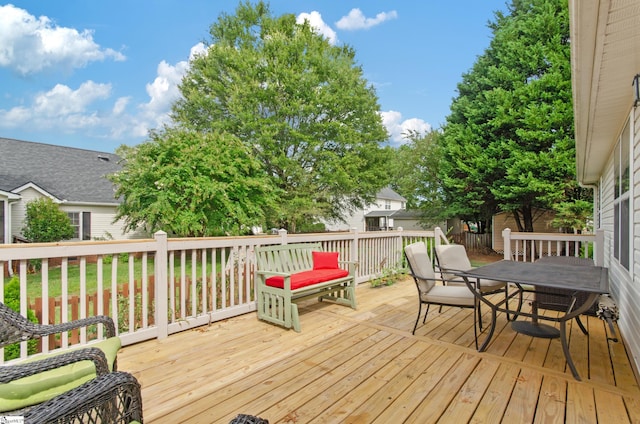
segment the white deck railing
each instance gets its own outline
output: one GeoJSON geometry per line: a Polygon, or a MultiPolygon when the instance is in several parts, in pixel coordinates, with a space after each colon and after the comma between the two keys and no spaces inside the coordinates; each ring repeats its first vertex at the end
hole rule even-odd
{"type": "MultiPolygon", "coordinates": [[[[205,238],[168,238],[164,232],[156,233],[153,239],[118,241],[98,241],[0,245],[0,301],[4,301],[4,288],[12,275],[20,281],[20,313],[25,317],[37,298],[43,299],[37,305],[40,322],[47,323],[67,322],[73,319],[102,314],[112,316],[124,345],[154,338],[163,338],[173,333],[255,310],[254,280],[255,264],[253,252],[256,246],[305,242],[320,242],[325,250],[339,251],[341,260],[357,260],[356,282],[362,283],[378,276],[386,269],[404,269],[403,246],[414,241],[425,241],[432,250],[435,245],[448,242],[441,229],[430,231],[342,232],[338,233],[290,234],[283,230],[277,235],[205,238]],[[33,274],[33,263],[41,263],[38,274],[33,274]],[[61,294],[53,297],[49,287],[55,288],[61,294]],[[35,282],[32,275],[40,275],[35,282]],[[126,267],[121,266],[123,261],[128,262],[126,267]],[[124,267],[126,276],[121,275],[124,267]]],[[[66,334],[58,341],[43,340],[42,351],[86,342],[100,336],[83,331],[71,338],[66,334]]],[[[20,357],[28,356],[27,345],[23,342],[20,357]]]]}
{"type": "Polygon", "coordinates": [[[525,261],[532,262],[541,257],[546,256],[572,256],[589,258],[593,259],[598,266],[604,264],[604,255],[602,247],[604,240],[604,232],[600,229],[594,234],[539,233],[525,232],[513,232],[508,228],[502,231],[504,241],[504,258],[508,260],[525,261]]]}
{"type": "MultiPolygon", "coordinates": [[[[20,311],[23,316],[36,304],[40,321],[46,323],[66,322],[73,319],[102,314],[111,315],[115,323],[124,345],[154,338],[164,338],[170,334],[256,310],[253,279],[255,270],[254,248],[262,245],[307,242],[320,242],[325,250],[339,251],[341,260],[357,260],[356,282],[363,283],[381,275],[386,269],[406,269],[402,247],[416,241],[425,241],[432,252],[436,245],[448,242],[443,232],[437,228],[433,231],[416,231],[350,232],[307,234],[288,234],[283,230],[276,235],[206,238],[167,238],[165,233],[159,232],[151,239],[139,240],[0,245],[0,301],[4,301],[4,289],[12,274],[18,279],[20,288],[20,311]],[[32,271],[34,262],[40,262],[40,269],[36,275],[32,271]]],[[[505,259],[532,261],[542,256],[553,255],[593,256],[597,264],[603,264],[603,233],[592,234],[520,233],[508,230],[503,231],[505,259]]],[[[42,351],[83,343],[100,336],[82,331],[75,335],[64,335],[56,342],[43,340],[42,351]]],[[[28,356],[27,347],[23,342],[20,357],[28,356]]]]}

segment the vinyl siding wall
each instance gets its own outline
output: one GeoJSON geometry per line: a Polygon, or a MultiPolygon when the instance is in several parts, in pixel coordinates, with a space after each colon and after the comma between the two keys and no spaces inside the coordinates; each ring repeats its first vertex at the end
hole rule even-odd
{"type": "Polygon", "coordinates": [[[12,211],[11,216],[11,236],[9,241],[12,242],[13,236],[22,236],[22,229],[24,225],[24,221],[26,216],[26,204],[31,201],[43,197],[36,189],[28,188],[20,192],[21,200],[11,204],[12,211]]]}
{"type": "Polygon", "coordinates": [[[612,153],[601,179],[601,186],[599,192],[602,196],[601,225],[605,232],[604,252],[605,264],[609,269],[611,295],[618,304],[620,311],[619,327],[635,363],[637,369],[640,369],[640,123],[637,118],[640,114],[637,114],[632,126],[633,147],[632,151],[631,172],[632,177],[631,186],[630,213],[632,220],[630,227],[631,235],[632,262],[629,270],[625,269],[614,256],[614,161],[612,153]]]}
{"type": "MultiPolygon", "coordinates": [[[[140,238],[146,237],[142,232],[132,232],[125,234],[122,233],[123,226],[121,222],[112,223],[116,212],[116,206],[84,205],[67,203],[59,205],[61,210],[67,212],[91,212],[91,239],[111,239],[118,240],[140,238]]],[[[11,239],[15,236],[21,236],[26,214],[26,204],[30,201],[43,197],[41,193],[36,190],[28,187],[19,194],[23,197],[20,201],[11,204],[12,211],[11,220],[11,239]]]]}

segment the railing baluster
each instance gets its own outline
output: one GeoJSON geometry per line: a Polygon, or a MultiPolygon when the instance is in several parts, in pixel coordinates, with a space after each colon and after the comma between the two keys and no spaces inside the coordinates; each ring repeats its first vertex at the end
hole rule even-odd
{"type": "MultiPolygon", "coordinates": [[[[80,270],[80,309],[79,313],[80,318],[87,318],[87,305],[86,272],[86,257],[84,256],[80,258],[79,270],[80,270]]],[[[84,345],[87,341],[86,327],[82,327],[80,333],[80,343],[84,345]]]]}
{"type": "MultiPolygon", "coordinates": [[[[41,278],[42,284],[41,288],[42,304],[42,324],[49,324],[50,320],[49,303],[47,300],[49,299],[49,262],[48,258],[43,258],[41,266],[41,278]]],[[[43,353],[47,353],[49,350],[49,340],[50,336],[47,335],[42,338],[41,347],[43,353]]]]}
{"type": "Polygon", "coordinates": [[[148,259],[147,252],[143,252],[141,260],[141,274],[142,272],[141,281],[141,312],[142,328],[147,328],[149,324],[148,319],[149,304],[148,299],[148,259]]]}

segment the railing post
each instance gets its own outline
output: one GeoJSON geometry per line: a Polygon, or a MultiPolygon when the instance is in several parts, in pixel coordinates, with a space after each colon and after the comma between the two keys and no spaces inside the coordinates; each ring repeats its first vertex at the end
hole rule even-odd
{"type": "Polygon", "coordinates": [[[511,248],[511,231],[509,228],[505,228],[502,232],[502,235],[504,243],[504,259],[506,260],[510,260],[512,259],[511,248]]]}
{"type": "Polygon", "coordinates": [[[359,231],[357,227],[353,227],[352,226],[351,231],[353,235],[353,240],[351,246],[351,256],[350,260],[353,261],[358,261],[359,249],[359,231]]]}
{"type": "Polygon", "coordinates": [[[435,246],[438,246],[444,243],[445,244],[450,244],[448,239],[447,239],[446,235],[443,230],[439,227],[435,227],[434,230],[435,246]]]}
{"type": "Polygon", "coordinates": [[[396,264],[395,267],[402,267],[403,265],[403,238],[404,238],[403,231],[403,227],[398,227],[397,230],[399,234],[394,251],[395,258],[394,263],[396,264]]]}
{"type": "Polygon", "coordinates": [[[604,266],[604,231],[605,230],[601,229],[596,230],[596,235],[594,245],[594,259],[595,265],[600,266],[604,266]]]}
{"type": "Polygon", "coordinates": [[[351,244],[351,256],[350,260],[356,263],[356,284],[358,284],[357,278],[362,271],[360,266],[359,255],[359,229],[356,227],[351,227],[351,231],[353,234],[353,240],[351,244]]]}
{"type": "Polygon", "coordinates": [[[287,243],[287,233],[288,233],[286,229],[281,229],[277,231],[281,238],[281,245],[286,245],[287,243]]]}
{"type": "Polygon", "coordinates": [[[157,231],[154,235],[157,245],[155,256],[155,264],[154,268],[155,278],[155,322],[158,329],[158,339],[163,339],[168,337],[168,318],[169,314],[168,305],[168,250],[167,233],[163,231],[157,231]]]}

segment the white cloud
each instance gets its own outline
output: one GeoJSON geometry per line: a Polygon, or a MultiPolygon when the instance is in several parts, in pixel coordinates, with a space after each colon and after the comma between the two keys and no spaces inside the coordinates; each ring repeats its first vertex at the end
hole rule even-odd
{"type": "Polygon", "coordinates": [[[0,128],[14,128],[22,126],[28,126],[35,129],[51,129],[65,131],[72,129],[93,127],[101,121],[95,110],[89,111],[90,107],[97,101],[107,99],[110,95],[112,87],[108,84],[99,84],[88,80],[75,90],[65,85],[58,84],[48,91],[36,94],[30,107],[20,106],[7,110],[0,110],[0,128]]]}
{"type": "Polygon", "coordinates": [[[10,69],[22,75],[29,75],[48,70],[60,69],[65,71],[86,66],[90,62],[104,60],[108,58],[118,61],[125,60],[125,56],[119,52],[109,48],[103,50],[93,39],[93,32],[89,30],[79,31],[75,29],[57,26],[48,18],[44,16],[37,18],[24,10],[10,4],[0,7],[0,66],[10,69]]]}
{"type": "MultiPolygon", "coordinates": [[[[169,114],[172,104],[181,96],[178,87],[183,77],[189,68],[189,62],[185,61],[180,61],[175,65],[171,65],[164,61],[157,66],[157,76],[152,83],[146,84],[146,91],[150,98],[149,102],[139,105],[140,113],[137,118],[137,123],[134,131],[134,135],[139,136],[146,136],[149,129],[158,128],[170,122],[169,114]]],[[[191,51],[191,55],[204,53],[204,48],[198,48],[197,44],[191,51]]]]}
{"type": "Polygon", "coordinates": [[[396,19],[398,15],[396,11],[384,12],[378,13],[375,18],[367,18],[359,8],[355,8],[350,11],[348,15],[341,18],[336,24],[337,28],[344,30],[354,30],[367,29],[392,19],[396,19]]]}
{"type": "Polygon", "coordinates": [[[390,135],[390,141],[394,144],[402,144],[407,140],[407,136],[411,133],[424,134],[430,131],[432,127],[430,124],[418,118],[412,118],[403,120],[401,113],[396,111],[390,111],[386,112],[381,112],[382,121],[387,130],[390,135]]]}
{"type": "Polygon", "coordinates": [[[195,57],[206,53],[207,49],[204,43],[200,42],[199,43],[193,46],[190,50],[189,61],[193,60],[195,57]]]}
{"type": "Polygon", "coordinates": [[[131,97],[122,97],[118,99],[117,99],[112,110],[113,114],[117,116],[122,114],[125,112],[126,108],[129,103],[131,99],[131,97]]]}
{"type": "Polygon", "coordinates": [[[337,35],[335,31],[323,21],[322,17],[320,13],[316,11],[312,11],[311,13],[301,13],[297,18],[296,22],[301,25],[305,20],[309,22],[310,26],[315,29],[317,33],[323,36],[328,40],[330,44],[335,45],[338,41],[337,35]]]}
{"type": "Polygon", "coordinates": [[[87,81],[80,86],[76,91],[65,85],[58,84],[48,92],[38,94],[34,101],[33,110],[34,114],[42,118],[55,118],[75,114],[83,114],[91,104],[98,100],[107,99],[111,94],[111,84],[99,84],[92,81],[87,81]]]}
{"type": "MultiPolygon", "coordinates": [[[[180,97],[178,86],[189,67],[189,61],[181,61],[173,65],[163,61],[158,64],[154,80],[145,86],[149,99],[146,103],[139,103],[134,111],[128,111],[132,97],[120,97],[110,102],[112,91],[112,84],[102,84],[91,81],[84,82],[76,90],[64,84],[58,84],[48,91],[38,93],[29,101],[23,100],[21,105],[7,110],[0,109],[0,128],[16,128],[28,126],[36,130],[46,130],[70,133],[83,129],[86,133],[101,137],[122,138],[136,138],[147,137],[150,129],[159,128],[170,122],[169,115],[172,103],[180,97]]],[[[206,51],[203,43],[199,43],[190,50],[191,58],[206,51]]]]}

